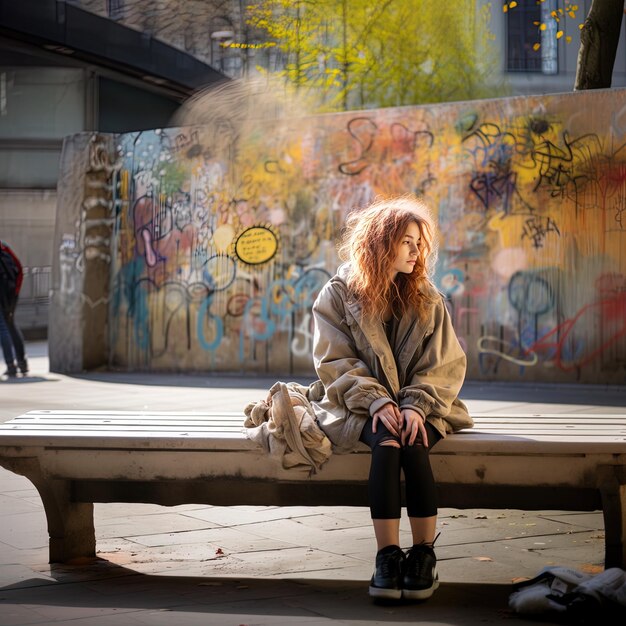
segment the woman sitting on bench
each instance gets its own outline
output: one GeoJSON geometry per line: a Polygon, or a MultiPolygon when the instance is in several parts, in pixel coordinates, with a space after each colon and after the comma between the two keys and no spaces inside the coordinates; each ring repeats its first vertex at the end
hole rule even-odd
{"type": "Polygon", "coordinates": [[[369,593],[373,598],[427,599],[438,586],[434,546],[437,516],[436,489],[428,452],[447,433],[472,426],[472,421],[458,394],[465,376],[466,358],[456,336],[443,298],[430,281],[436,255],[433,223],[426,206],[417,199],[407,196],[390,200],[384,200],[350,214],[340,256],[347,261],[323,288],[313,307],[315,326],[313,353],[316,370],[325,388],[325,396],[316,409],[319,424],[338,452],[349,452],[362,440],[373,450],[368,487],[371,513],[378,551],[369,593]],[[401,512],[401,471],[405,478],[406,502],[413,543],[406,556],[398,543],[401,512]]]}

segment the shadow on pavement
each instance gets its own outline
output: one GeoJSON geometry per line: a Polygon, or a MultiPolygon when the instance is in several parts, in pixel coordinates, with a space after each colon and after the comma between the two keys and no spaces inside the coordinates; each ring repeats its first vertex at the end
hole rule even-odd
{"type": "Polygon", "coordinates": [[[14,378],[4,378],[0,379],[0,383],[9,384],[17,384],[17,385],[34,383],[43,382],[59,382],[60,379],[51,377],[35,376],[24,376],[26,377],[14,378]]]}
{"type": "Polygon", "coordinates": [[[84,380],[116,384],[131,384],[151,386],[166,386],[204,388],[264,388],[268,389],[277,381],[289,382],[293,381],[307,386],[314,381],[315,377],[307,377],[284,375],[259,375],[247,373],[229,374],[191,373],[163,373],[96,371],[77,374],[67,374],[68,377],[84,380]]]}
{"type": "Polygon", "coordinates": [[[613,385],[594,385],[554,383],[491,382],[477,381],[466,381],[462,388],[460,395],[461,399],[474,400],[488,400],[514,402],[548,403],[592,405],[626,407],[626,387],[613,385]]]}
{"type": "MultiPolygon", "coordinates": [[[[171,612],[185,613],[189,612],[202,613],[206,623],[214,623],[209,615],[226,617],[234,624],[254,622],[291,624],[295,622],[314,620],[317,625],[324,619],[352,622],[358,621],[384,623],[422,623],[468,625],[497,623],[517,616],[508,607],[508,597],[512,590],[511,585],[443,583],[433,597],[426,602],[373,603],[367,594],[367,581],[311,579],[207,578],[157,575],[147,575],[98,559],[95,563],[85,566],[56,566],[49,569],[53,579],[30,579],[0,589],[0,606],[26,604],[34,608],[40,605],[64,608],[63,615],[71,616],[73,610],[84,612],[84,607],[98,607],[99,612],[116,609],[170,611],[172,623],[177,623],[171,612]],[[272,621],[258,620],[260,616],[273,616],[272,621]]],[[[536,625],[545,622],[533,620],[536,625]]]]}

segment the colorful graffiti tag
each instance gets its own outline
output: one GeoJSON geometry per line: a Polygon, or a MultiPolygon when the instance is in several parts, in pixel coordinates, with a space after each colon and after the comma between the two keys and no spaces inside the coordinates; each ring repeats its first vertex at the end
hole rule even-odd
{"type": "Polygon", "coordinates": [[[487,379],[623,383],[626,379],[626,90],[530,97],[319,116],[296,122],[273,121],[244,136],[228,124],[125,134],[117,138],[120,167],[115,182],[115,220],[110,307],[111,363],[127,368],[311,374],[311,304],[338,264],[335,245],[347,213],[380,195],[411,193],[422,195],[437,214],[440,236],[436,284],[447,297],[457,333],[468,355],[470,379],[487,379]]]}

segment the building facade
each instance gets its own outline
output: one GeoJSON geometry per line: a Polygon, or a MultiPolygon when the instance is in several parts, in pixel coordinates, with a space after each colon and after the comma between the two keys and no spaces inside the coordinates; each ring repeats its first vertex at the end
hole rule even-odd
{"type": "Polygon", "coordinates": [[[9,242],[19,255],[26,269],[21,301],[17,314],[20,325],[27,331],[45,328],[47,324],[47,292],[57,200],[57,180],[64,137],[84,131],[120,132],[164,126],[181,103],[197,89],[227,78],[207,63],[146,33],[109,19],[106,13],[115,12],[115,3],[107,2],[105,15],[85,10],[81,4],[51,0],[0,0],[0,238],[9,242]]]}

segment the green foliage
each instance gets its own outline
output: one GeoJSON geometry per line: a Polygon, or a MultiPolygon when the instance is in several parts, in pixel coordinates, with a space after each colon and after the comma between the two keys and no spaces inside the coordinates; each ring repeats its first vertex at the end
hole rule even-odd
{"type": "Polygon", "coordinates": [[[488,24],[488,8],[478,0],[463,0],[451,2],[436,0],[345,0],[262,0],[248,8],[248,24],[264,33],[282,54],[279,75],[300,90],[307,90],[315,95],[321,110],[332,110],[395,106],[490,97],[503,94],[503,89],[495,87],[489,75],[501,63],[492,47],[488,24]]]}

